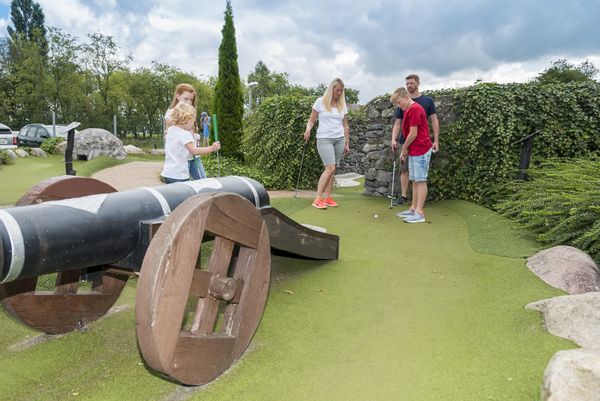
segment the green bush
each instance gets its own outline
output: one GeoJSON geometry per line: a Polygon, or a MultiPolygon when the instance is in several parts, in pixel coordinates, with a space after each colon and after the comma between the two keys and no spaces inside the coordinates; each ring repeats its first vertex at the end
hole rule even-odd
{"type": "Polygon", "coordinates": [[[499,201],[494,208],[507,217],[513,218],[537,234],[539,241],[550,246],[562,244],[574,246],[590,254],[596,261],[600,261],[600,158],[596,158],[548,162],[529,170],[530,181],[518,181],[507,184],[503,188],[508,194],[505,199],[499,201]]]}
{"type": "MultiPolygon", "coordinates": [[[[292,96],[276,96],[268,98],[248,117],[245,126],[242,147],[246,162],[271,178],[273,182],[273,189],[286,189],[295,188],[297,182],[304,142],[303,136],[315,97],[294,95],[292,96]]],[[[306,150],[299,188],[315,188],[323,166],[316,150],[314,130],[306,150]]]]}
{"type": "Polygon", "coordinates": [[[441,150],[433,159],[429,178],[431,195],[437,198],[474,200],[479,203],[490,204],[499,185],[517,177],[521,146],[516,141],[538,130],[542,131],[534,138],[532,166],[553,157],[566,157],[573,158],[597,155],[600,150],[600,83],[594,82],[542,85],[535,83],[502,85],[491,83],[479,84],[465,88],[427,93],[438,100],[447,97],[453,99],[452,112],[456,114],[455,122],[441,127],[440,132],[441,150]]]}
{"type": "Polygon", "coordinates": [[[0,165],[9,165],[14,164],[14,160],[7,155],[9,154],[5,151],[7,150],[0,150],[0,165]]]}
{"type": "Polygon", "coordinates": [[[211,155],[202,157],[202,162],[206,172],[209,177],[217,177],[219,173],[219,162],[220,160],[220,176],[226,176],[233,175],[249,177],[254,179],[261,183],[266,189],[273,189],[275,186],[273,179],[267,174],[254,167],[245,164],[234,157],[225,157],[221,155],[219,160],[215,153],[211,154],[211,155]]]}
{"type": "Polygon", "coordinates": [[[54,154],[58,153],[56,148],[58,144],[65,141],[65,139],[61,137],[51,137],[53,138],[48,138],[44,140],[40,146],[40,148],[49,154],[54,154]]]}

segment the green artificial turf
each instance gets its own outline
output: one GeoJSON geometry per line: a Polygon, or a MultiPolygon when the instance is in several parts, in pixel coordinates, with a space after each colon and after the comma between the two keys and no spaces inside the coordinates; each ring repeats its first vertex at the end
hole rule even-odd
{"type": "Polygon", "coordinates": [[[145,368],[136,346],[133,304],[135,280],[128,286],[119,302],[130,307],[91,325],[85,332],[71,333],[21,351],[8,350],[33,333],[5,316],[0,317],[0,400],[234,400],[255,401],[278,400],[362,400],[427,401],[538,400],[543,371],[555,351],[575,347],[572,343],[548,334],[542,328],[540,314],[523,309],[526,303],[562,294],[529,273],[522,258],[534,245],[492,212],[465,202],[439,202],[427,206],[428,223],[409,225],[394,216],[400,209],[388,210],[388,199],[361,196],[361,188],[338,190],[340,207],[318,210],[310,207],[310,199],[273,199],[272,204],[301,223],[321,226],[340,236],[340,260],[328,262],[273,257],[271,288],[264,316],[249,350],[233,368],[214,382],[201,388],[185,388],[156,376],[145,368]]]}

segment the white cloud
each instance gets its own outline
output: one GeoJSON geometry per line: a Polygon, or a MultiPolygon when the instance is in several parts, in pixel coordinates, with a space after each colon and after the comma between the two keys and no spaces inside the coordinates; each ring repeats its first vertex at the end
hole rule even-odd
{"type": "MultiPolygon", "coordinates": [[[[594,18],[600,13],[600,2],[584,1],[570,3],[556,0],[515,0],[466,2],[462,0],[432,0],[429,7],[407,0],[381,0],[366,2],[307,0],[300,2],[285,0],[235,0],[233,6],[240,75],[244,80],[260,59],[273,71],[288,73],[292,83],[310,86],[328,82],[335,77],[341,77],[347,85],[360,90],[362,103],[404,84],[404,76],[414,72],[421,76],[423,89],[470,85],[477,80],[501,82],[524,82],[534,77],[554,60],[562,57],[577,65],[587,57],[600,66],[600,29],[594,18]]],[[[86,34],[97,32],[112,36],[124,51],[134,56],[134,66],[149,66],[153,59],[202,76],[216,75],[225,3],[191,0],[168,1],[144,0],[128,2],[112,0],[38,0],[45,12],[47,25],[56,26],[86,42],[86,34]]],[[[8,17],[0,14],[0,34],[5,34],[8,17]]],[[[0,0],[0,4],[9,5],[11,0],[0,0]]]]}

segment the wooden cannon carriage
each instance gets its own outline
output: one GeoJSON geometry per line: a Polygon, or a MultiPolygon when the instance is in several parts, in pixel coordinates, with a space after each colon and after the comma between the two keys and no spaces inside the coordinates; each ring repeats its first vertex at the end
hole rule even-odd
{"type": "Polygon", "coordinates": [[[220,375],[244,352],[257,328],[265,305],[269,285],[271,252],[280,252],[290,256],[319,259],[337,259],[339,238],[334,235],[314,231],[295,222],[270,206],[267,192],[257,181],[243,177],[224,177],[118,192],[108,184],[90,178],[62,176],[40,183],[25,194],[15,207],[0,209],[0,300],[7,311],[20,322],[43,332],[57,334],[80,328],[104,315],[117,299],[130,275],[140,272],[136,295],[136,328],[139,347],[148,366],[181,383],[195,385],[207,383],[220,375]],[[57,273],[54,290],[37,290],[38,276],[57,273]],[[91,274],[91,289],[84,291],[80,282],[83,274],[91,274]]]}

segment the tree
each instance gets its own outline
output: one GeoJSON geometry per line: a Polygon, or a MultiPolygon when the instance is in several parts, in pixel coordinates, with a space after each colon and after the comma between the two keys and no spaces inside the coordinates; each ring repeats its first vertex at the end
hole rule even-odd
{"type": "Polygon", "coordinates": [[[587,60],[577,66],[570,63],[565,59],[560,59],[553,62],[551,66],[538,75],[538,76],[535,80],[543,84],[560,83],[577,82],[594,80],[594,78],[599,72],[598,68],[591,62],[587,60]]]}
{"type": "Polygon", "coordinates": [[[83,75],[81,71],[79,55],[81,50],[81,46],[77,38],[69,34],[63,32],[59,29],[50,27],[49,30],[49,49],[47,66],[48,78],[48,90],[49,102],[53,111],[56,113],[57,121],[64,123],[69,123],[73,121],[80,121],[84,118],[83,107],[87,97],[84,79],[83,75]]]}
{"type": "Polygon", "coordinates": [[[222,143],[222,152],[234,156],[241,157],[240,146],[243,127],[243,106],[244,102],[241,81],[239,75],[238,59],[232,8],[230,0],[227,0],[222,35],[222,40],[219,49],[218,78],[215,90],[214,104],[213,108],[218,117],[219,137],[222,143]]]}
{"type": "Polygon", "coordinates": [[[259,60],[256,65],[254,71],[249,74],[247,78],[248,83],[255,82],[259,84],[252,90],[252,105],[250,105],[253,109],[262,103],[266,98],[277,95],[283,95],[288,94],[290,90],[290,86],[287,73],[283,73],[271,72],[265,63],[259,60]]]}
{"type": "Polygon", "coordinates": [[[48,52],[48,43],[46,37],[45,16],[39,4],[30,0],[12,0],[10,8],[11,21],[15,27],[8,26],[7,29],[11,42],[17,40],[18,37],[37,44],[39,51],[42,56],[46,56],[48,52]]]}
{"type": "Polygon", "coordinates": [[[108,129],[112,129],[112,117],[117,111],[119,105],[112,101],[111,96],[113,90],[117,89],[112,78],[116,72],[127,68],[132,59],[131,55],[121,56],[120,49],[111,36],[100,34],[102,33],[96,33],[92,34],[88,34],[89,42],[83,46],[85,54],[87,67],[95,85],[98,96],[96,100],[96,107],[99,111],[100,119],[95,123],[108,129]]]}

